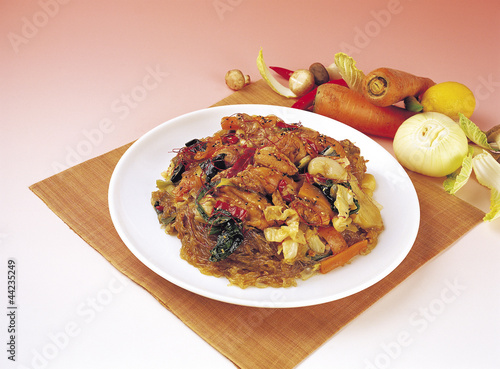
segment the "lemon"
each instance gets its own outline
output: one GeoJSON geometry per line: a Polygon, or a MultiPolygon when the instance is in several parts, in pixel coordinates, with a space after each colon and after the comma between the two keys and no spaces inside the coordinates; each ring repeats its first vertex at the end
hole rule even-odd
{"type": "Polygon", "coordinates": [[[423,112],[438,112],[446,115],[455,120],[459,120],[459,113],[461,113],[468,118],[470,118],[475,108],[476,103],[475,98],[471,90],[463,84],[456,82],[443,82],[432,86],[425,91],[420,102],[423,107],[423,112]]]}

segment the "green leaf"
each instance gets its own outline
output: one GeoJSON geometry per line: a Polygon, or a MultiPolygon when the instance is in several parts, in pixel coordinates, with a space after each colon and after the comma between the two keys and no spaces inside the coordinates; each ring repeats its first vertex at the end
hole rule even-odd
{"type": "Polygon", "coordinates": [[[490,212],[486,214],[484,218],[482,219],[485,221],[491,221],[499,217],[500,217],[500,191],[496,190],[497,189],[492,189],[491,193],[490,204],[490,212]]]}
{"type": "Polygon", "coordinates": [[[210,251],[211,255],[208,259],[212,262],[215,262],[226,259],[230,255],[241,245],[244,239],[242,229],[238,222],[231,219],[224,223],[221,227],[221,231],[217,239],[216,246],[210,251]]]}
{"type": "Polygon", "coordinates": [[[243,230],[241,224],[237,220],[233,219],[231,215],[228,211],[222,210],[215,215],[209,216],[205,211],[200,203],[201,199],[216,186],[220,183],[217,181],[205,185],[198,194],[195,200],[199,214],[211,227],[210,232],[211,235],[218,234],[217,243],[211,251],[210,261],[214,262],[222,260],[226,258],[230,255],[240,246],[244,239],[243,230]]]}
{"type": "Polygon", "coordinates": [[[362,84],[365,74],[355,66],[356,64],[353,58],[341,52],[334,55],[334,61],[338,69],[340,74],[349,87],[353,90],[361,93],[362,89],[361,88],[362,84]]]}
{"type": "Polygon", "coordinates": [[[198,211],[203,220],[207,221],[208,222],[210,217],[205,211],[203,207],[200,203],[204,196],[216,186],[217,186],[218,182],[210,182],[200,189],[199,193],[195,199],[195,203],[198,211]]]}
{"type": "Polygon", "coordinates": [[[405,109],[412,112],[421,112],[423,109],[423,107],[415,96],[409,96],[404,99],[404,101],[405,109]]]}
{"type": "Polygon", "coordinates": [[[474,149],[473,147],[469,146],[468,153],[464,159],[463,158],[462,166],[454,172],[447,176],[447,179],[443,183],[445,191],[451,194],[454,194],[461,188],[466,184],[472,172],[472,160],[474,149]]]}
{"type": "Polygon", "coordinates": [[[473,157],[473,169],[477,179],[480,184],[490,189],[491,190],[490,211],[482,220],[489,221],[500,217],[500,163],[496,161],[490,153],[483,150],[483,152],[473,157]]]}
{"type": "Polygon", "coordinates": [[[164,218],[161,219],[161,223],[165,225],[167,225],[175,221],[176,217],[174,214],[173,216],[171,216],[164,218]]]}
{"type": "Polygon", "coordinates": [[[262,49],[260,49],[257,60],[257,66],[260,73],[263,78],[272,89],[279,94],[288,98],[294,98],[299,97],[288,88],[283,85],[272,75],[271,70],[267,66],[264,60],[263,56],[262,49]]]}
{"type": "Polygon", "coordinates": [[[468,138],[473,142],[482,148],[490,150],[494,150],[493,149],[488,142],[486,134],[469,119],[459,112],[459,121],[458,123],[468,138]]]}

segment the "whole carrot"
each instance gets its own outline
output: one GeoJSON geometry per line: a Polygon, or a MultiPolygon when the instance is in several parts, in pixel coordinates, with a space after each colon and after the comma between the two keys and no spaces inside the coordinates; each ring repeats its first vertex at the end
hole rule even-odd
{"type": "Polygon", "coordinates": [[[380,106],[390,106],[410,96],[419,96],[435,83],[430,78],[421,77],[399,70],[388,68],[378,68],[365,76],[362,82],[362,93],[365,98],[375,105],[380,106]]]}
{"type": "Polygon", "coordinates": [[[313,112],[332,118],[348,125],[366,134],[374,135],[389,138],[393,138],[400,125],[414,113],[396,106],[380,107],[372,104],[359,93],[353,90],[343,86],[334,84],[325,84],[318,87],[314,103],[313,112]]]}

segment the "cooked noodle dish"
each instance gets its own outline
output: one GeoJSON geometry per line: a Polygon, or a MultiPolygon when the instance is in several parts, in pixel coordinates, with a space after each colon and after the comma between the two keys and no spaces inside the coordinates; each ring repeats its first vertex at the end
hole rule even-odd
{"type": "Polygon", "coordinates": [[[365,257],[375,246],[384,226],[380,211],[381,207],[373,197],[376,186],[376,178],[367,172],[367,161],[354,143],[347,139],[332,138],[297,123],[286,123],[277,116],[235,114],[221,118],[221,129],[209,137],[197,139],[179,145],[172,160],[156,183],[157,190],[152,193],[151,203],[165,232],[180,239],[181,243],[180,257],[207,275],[227,278],[230,284],[241,287],[291,287],[297,285],[297,280],[305,280],[319,273],[327,273],[350,262],[355,263],[354,257],[365,257]]]}

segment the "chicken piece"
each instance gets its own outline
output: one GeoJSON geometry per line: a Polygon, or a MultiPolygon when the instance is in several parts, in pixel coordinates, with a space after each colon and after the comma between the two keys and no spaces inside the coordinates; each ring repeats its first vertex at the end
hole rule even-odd
{"type": "Polygon", "coordinates": [[[182,178],[178,185],[174,188],[172,192],[175,197],[175,201],[181,201],[186,200],[189,193],[195,193],[203,186],[202,172],[199,166],[195,166],[183,173],[182,178]]]}
{"type": "Polygon", "coordinates": [[[291,134],[288,132],[282,132],[278,134],[270,135],[268,139],[283,155],[287,156],[292,163],[298,164],[304,157],[308,155],[306,149],[302,140],[295,134],[291,134]]]}
{"type": "Polygon", "coordinates": [[[265,208],[271,205],[266,198],[266,197],[256,193],[244,191],[234,186],[223,186],[218,189],[217,199],[239,207],[247,211],[247,217],[245,221],[246,225],[248,225],[263,230],[275,224],[266,220],[263,212],[265,208]]]}
{"type": "Polygon", "coordinates": [[[339,253],[347,249],[348,247],[347,243],[342,234],[332,227],[319,227],[318,232],[319,236],[323,238],[327,243],[334,255],[339,253]]]}
{"type": "Polygon", "coordinates": [[[276,191],[272,193],[272,201],[273,205],[278,206],[285,208],[287,207],[287,205],[280,192],[278,191],[276,191]]]}
{"type": "Polygon", "coordinates": [[[291,176],[297,173],[298,169],[290,159],[286,155],[281,152],[273,145],[258,149],[254,156],[254,162],[255,164],[274,169],[280,172],[291,176]]]}
{"type": "Polygon", "coordinates": [[[329,224],[334,214],[330,204],[322,192],[316,187],[308,182],[304,182],[299,191],[297,199],[290,203],[290,207],[297,211],[300,217],[305,223],[320,226],[325,226],[329,224]]]}
{"type": "Polygon", "coordinates": [[[281,181],[285,181],[286,187],[290,187],[290,191],[297,191],[297,185],[293,180],[282,173],[270,168],[251,165],[231,179],[231,183],[247,191],[268,195],[273,194],[277,189],[281,181]]]}
{"type": "Polygon", "coordinates": [[[350,163],[351,171],[360,183],[363,178],[366,171],[366,162],[360,154],[360,149],[356,146],[349,140],[346,139],[341,141],[341,143],[344,148],[346,155],[348,158],[350,163]]]}
{"type": "Polygon", "coordinates": [[[300,217],[301,221],[309,225],[320,226],[325,226],[329,225],[331,219],[326,213],[322,212],[315,208],[311,202],[307,200],[298,198],[290,203],[289,207],[295,210],[300,217]]]}
{"type": "Polygon", "coordinates": [[[224,155],[224,161],[226,165],[226,167],[230,167],[236,162],[239,157],[243,153],[244,149],[239,146],[238,146],[232,145],[234,146],[224,146],[219,149],[215,152],[213,156],[224,155]]]}

